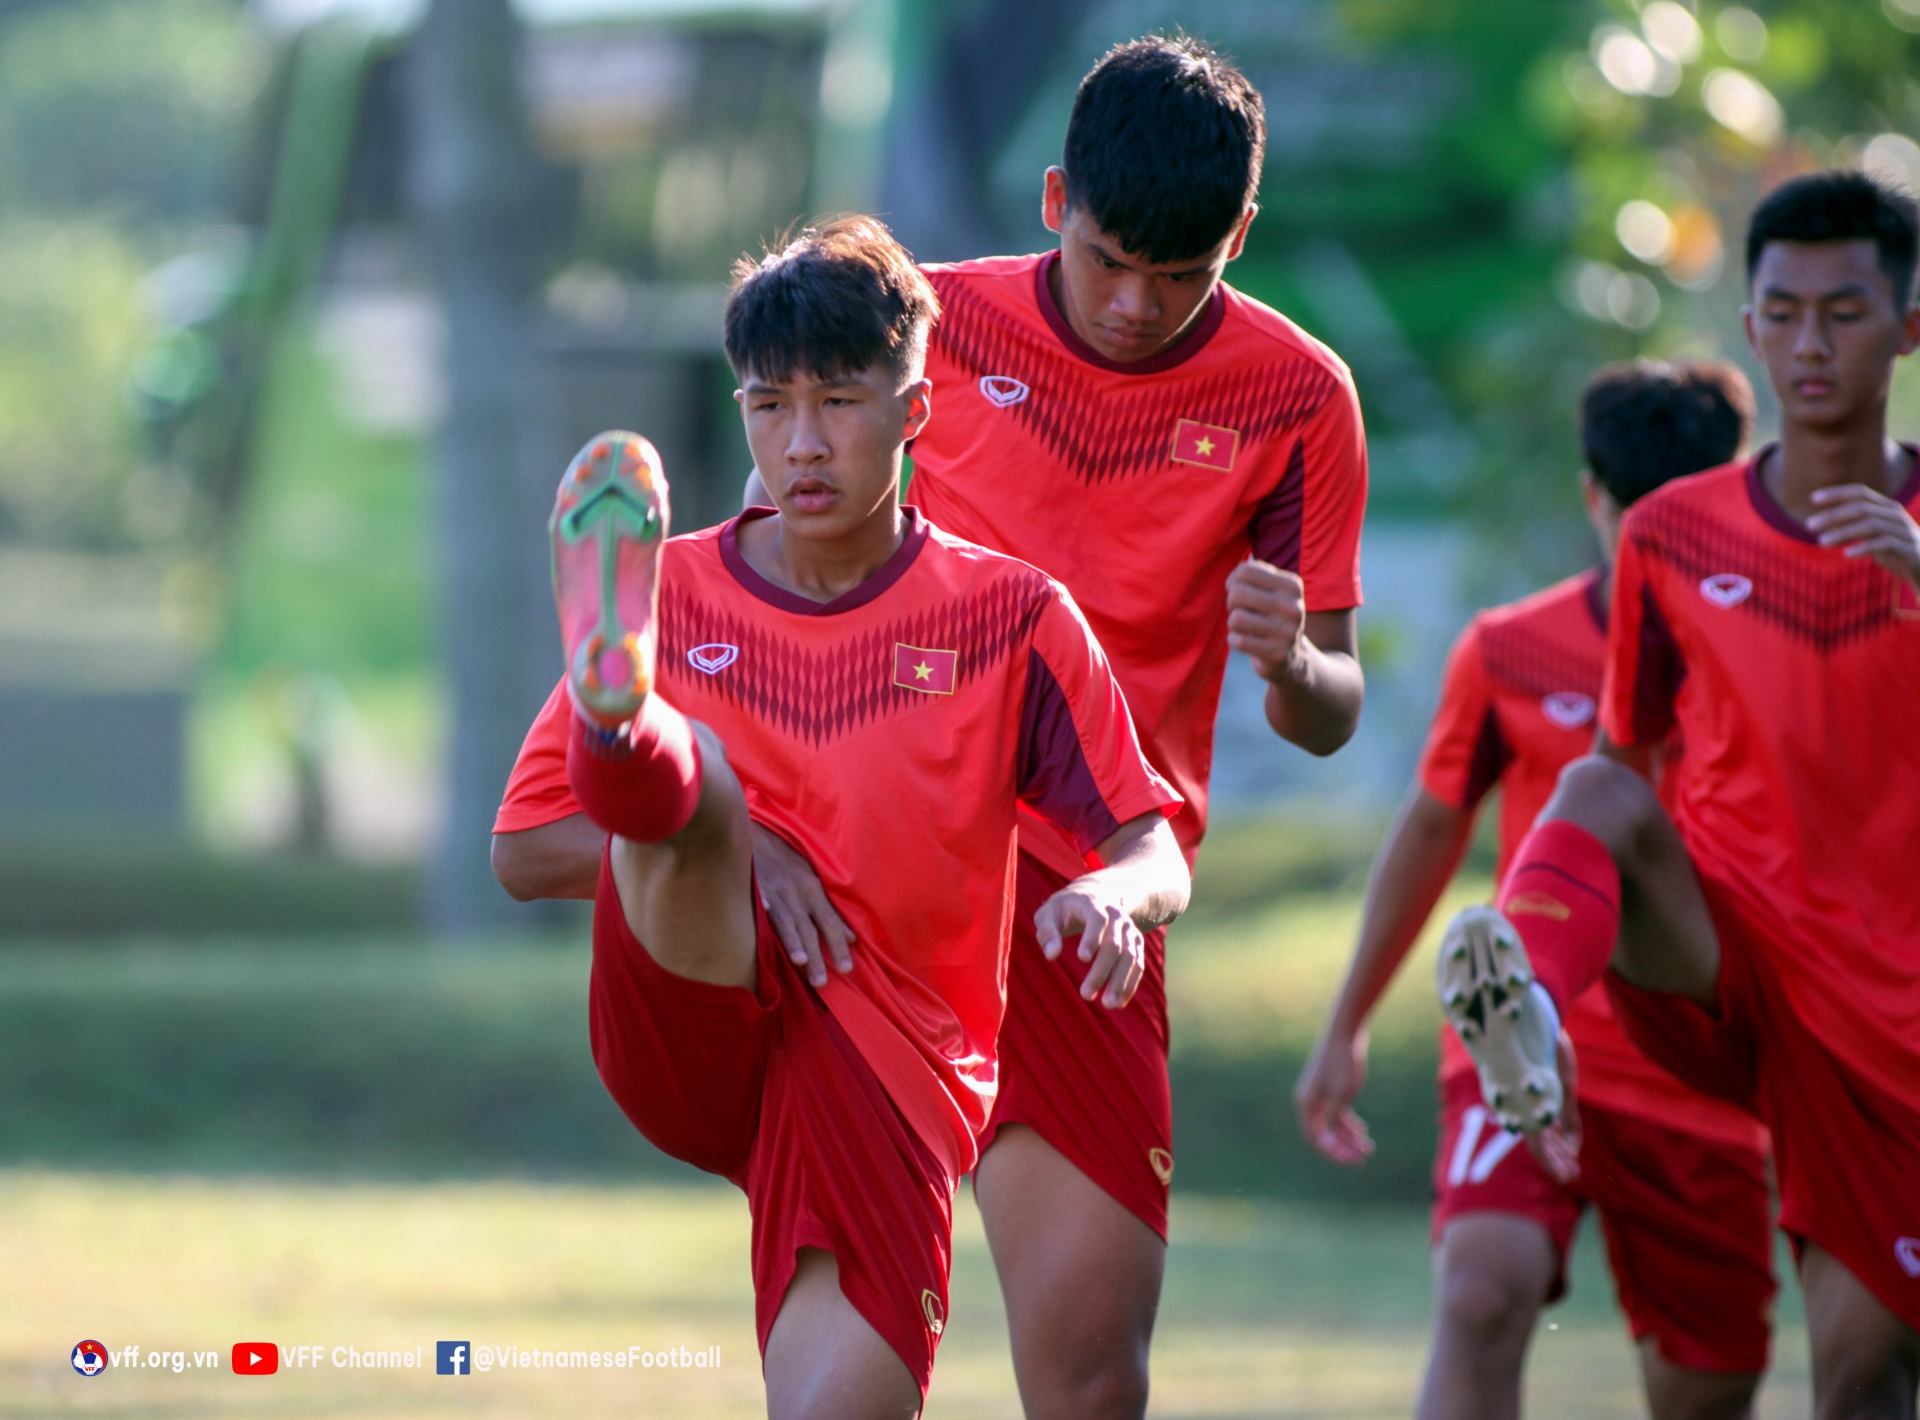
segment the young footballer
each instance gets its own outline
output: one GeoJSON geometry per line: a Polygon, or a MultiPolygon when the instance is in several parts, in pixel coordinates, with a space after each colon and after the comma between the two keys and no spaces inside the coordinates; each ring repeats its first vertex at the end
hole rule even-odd
{"type": "MultiPolygon", "coordinates": [[[[1637,1342],[1654,1420],[1710,1420],[1746,1416],[1767,1356],[1773,1285],[1765,1133],[1751,1115],[1685,1087],[1628,1043],[1599,989],[1577,999],[1566,1023],[1579,1057],[1580,1170],[1563,1181],[1487,1115],[1470,1060],[1450,1030],[1442,1032],[1442,1132],[1433,1173],[1437,1312],[1432,1356],[1415,1413],[1422,1420],[1499,1420],[1520,1415],[1524,1356],[1541,1309],[1565,1293],[1567,1256],[1586,1205],[1599,1212],[1622,1305],[1637,1342]]],[[[1672,478],[1724,463],[1739,452],[1752,414],[1752,392],[1733,366],[1638,363],[1607,368],[1589,385],[1582,402],[1583,496],[1604,557],[1601,567],[1474,618],[1455,646],[1418,777],[1377,859],[1353,964],[1295,1093],[1303,1132],[1336,1163],[1360,1164],[1373,1145],[1351,1105],[1365,1079],[1367,1019],[1414,943],[1469,845],[1479,804],[1493,788],[1501,790],[1497,881],[1565,765],[1589,751],[1605,660],[1610,568],[1623,509],[1672,478]]]]}
{"type": "MultiPolygon", "coordinates": [[[[1318,755],[1336,751],[1355,729],[1363,692],[1354,625],[1367,460],[1358,402],[1346,366],[1289,320],[1223,283],[1252,223],[1266,134],[1261,96],[1235,68],[1196,40],[1152,37],[1116,47],[1084,78],[1072,109],[1062,162],[1044,175],[1043,220],[1061,239],[1055,252],[927,267],[943,306],[927,364],[942,405],[913,448],[912,496],[937,525],[1040,566],[1068,585],[1109,653],[1150,759],[1187,801],[1173,824],[1190,862],[1204,835],[1214,724],[1229,650],[1247,653],[1267,683],[1266,715],[1278,734],[1318,755]]],[[[1077,871],[1072,843],[1030,815],[1023,817],[1002,1085],[974,1184],[1006,1300],[1020,1391],[1028,1420],[1131,1420],[1146,1408],[1149,1345],[1162,1277],[1173,1150],[1162,936],[1153,934],[1141,995],[1125,1012],[1059,1016],[1079,990],[1079,967],[1041,954],[1027,925],[1035,908],[1077,871]]],[[[803,863],[765,870],[792,918],[846,961],[844,933],[819,903],[803,863]]]]}
{"type": "Polygon", "coordinates": [[[1553,1041],[1578,998],[1602,977],[1622,1025],[1650,1056],[1696,1087],[1757,1108],[1772,1132],[1784,1228],[1795,1243],[1811,1338],[1816,1412],[1824,1419],[1913,1416],[1920,1375],[1920,788],[1920,457],[1887,437],[1887,397],[1895,360],[1920,344],[1913,285],[1920,244],[1914,201],[1857,172],[1827,172],[1785,182],[1759,204],[1747,233],[1747,334],[1781,406],[1781,439],[1752,458],[1667,485],[1627,514],[1618,555],[1597,754],[1569,765],[1502,883],[1496,908],[1469,909],[1448,928],[1438,972],[1442,1004],[1475,1060],[1490,1111],[1507,1126],[1536,1132],[1556,1114],[1566,1083],[1553,1041]],[[1664,807],[1644,776],[1651,756],[1676,730],[1685,743],[1664,807]]]}
{"type": "Polygon", "coordinates": [[[903,444],[927,422],[930,390],[920,368],[935,294],[877,221],[848,217],[739,269],[724,328],[749,441],[774,502],[717,528],[667,541],[667,489],[652,448],[635,435],[602,435],[567,470],[550,525],[568,674],[531,736],[502,817],[565,792],[608,839],[597,886],[590,1007],[594,1057],[606,1087],[637,1127],[663,1150],[740,1184],[751,1208],[753,1271],[770,1415],[844,1420],[918,1413],[946,1313],[952,1190],[974,1161],[995,1093],[1020,803],[1078,843],[1082,870],[1037,908],[1033,931],[1048,954],[1077,938],[1084,978],[1075,1013],[1124,1007],[1144,969],[1144,937],[1184,907],[1188,872],[1165,816],[1180,800],[1143,758],[1118,685],[1085,621],[1060,585],[1028,565],[951,538],[897,502],[903,444]],[[753,832],[776,833],[809,861],[859,944],[851,969],[811,983],[781,948],[754,887],[753,832]]]}
{"type": "MultiPolygon", "coordinates": [[[[1072,110],[1062,163],[1045,174],[1042,215],[1061,240],[1054,252],[927,267],[943,308],[926,364],[940,407],[914,443],[911,495],[937,526],[1040,567],[1067,585],[1112,659],[1149,759],[1186,800],[1173,828],[1190,863],[1204,834],[1214,723],[1229,650],[1247,653],[1268,683],[1266,714],[1277,733],[1318,755],[1334,752],[1352,735],[1363,696],[1355,619],[1367,459],[1358,402],[1346,366],[1287,319],[1223,283],[1252,223],[1266,132],[1260,96],[1237,70],[1195,39],[1148,38],[1117,47],[1084,78],[1072,110]]],[[[1081,993],[1083,968],[1038,950],[1034,912],[1080,869],[1072,841],[1033,814],[1022,814],[1000,1092],[974,1185],[1007,1302],[1019,1389],[1029,1420],[1134,1420],[1147,1405],[1149,1344],[1160,1292],[1173,1152],[1162,936],[1151,933],[1142,990],[1125,1011],[1059,1013],[1081,993]]],[[[756,833],[756,877],[780,939],[816,982],[857,967],[855,933],[807,863],[773,834],[756,833]]],[[[601,837],[590,823],[555,816],[502,819],[495,854],[502,881],[521,897],[585,894],[601,837]]],[[[748,504],[767,501],[750,481],[748,504]]]]}

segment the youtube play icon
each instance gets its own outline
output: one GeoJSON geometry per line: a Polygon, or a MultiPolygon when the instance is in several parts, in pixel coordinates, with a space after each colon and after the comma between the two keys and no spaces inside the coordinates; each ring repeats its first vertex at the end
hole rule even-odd
{"type": "Polygon", "coordinates": [[[279,1367],[279,1355],[277,1343],[238,1343],[233,1346],[231,1358],[232,1370],[235,1375],[268,1375],[276,1373],[279,1367]]]}

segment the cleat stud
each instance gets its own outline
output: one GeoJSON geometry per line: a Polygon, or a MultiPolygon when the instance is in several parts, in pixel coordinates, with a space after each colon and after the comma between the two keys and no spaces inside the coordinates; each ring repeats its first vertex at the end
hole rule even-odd
{"type": "Polygon", "coordinates": [[[1449,959],[1455,961],[1463,960],[1468,954],[1468,948],[1465,943],[1459,943],[1452,948],[1449,954],[1449,959]]]}
{"type": "Polygon", "coordinates": [[[1526,1086],[1528,1093],[1537,1098],[1544,1094],[1543,1087],[1536,1081],[1529,1081],[1526,1086]]]}

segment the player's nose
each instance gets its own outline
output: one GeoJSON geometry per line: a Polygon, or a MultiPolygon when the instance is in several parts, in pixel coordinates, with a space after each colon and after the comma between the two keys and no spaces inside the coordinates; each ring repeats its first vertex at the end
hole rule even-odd
{"type": "Polygon", "coordinates": [[[789,463],[802,464],[815,464],[823,462],[831,456],[831,450],[817,413],[803,407],[791,423],[786,457],[789,463]]]}

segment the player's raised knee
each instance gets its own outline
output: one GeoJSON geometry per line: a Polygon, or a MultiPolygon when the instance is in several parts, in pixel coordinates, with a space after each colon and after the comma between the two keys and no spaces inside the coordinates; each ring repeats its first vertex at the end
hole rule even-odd
{"type": "Polygon", "coordinates": [[[1651,825],[1664,816],[1664,811],[1650,783],[1634,769],[1596,753],[1572,761],[1561,771],[1553,794],[1541,814],[1541,821],[1556,819],[1573,822],[1590,832],[1617,853],[1635,840],[1651,825]]]}

